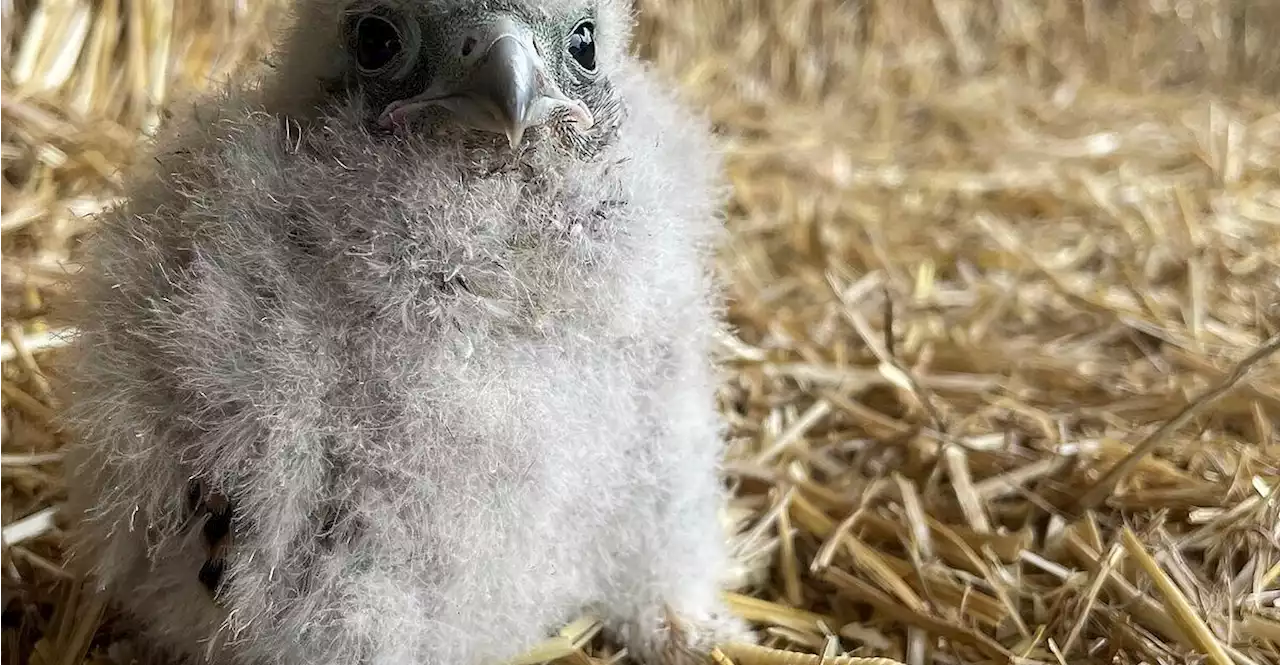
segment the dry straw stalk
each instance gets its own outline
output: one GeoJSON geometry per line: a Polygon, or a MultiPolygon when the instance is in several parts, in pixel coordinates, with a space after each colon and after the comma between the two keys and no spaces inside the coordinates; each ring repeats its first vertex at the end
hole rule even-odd
{"type": "MultiPolygon", "coordinates": [[[[728,573],[730,605],[758,626],[764,646],[724,645],[710,660],[725,665],[867,665],[885,657],[901,663],[1280,663],[1280,364],[1274,355],[1280,316],[1280,3],[1242,0],[1113,3],[1100,0],[639,0],[638,49],[710,115],[724,135],[734,195],[727,212],[733,238],[720,263],[730,286],[732,331],[724,336],[722,406],[732,434],[726,472],[736,495],[726,514],[742,564],[728,573]]],[[[119,197],[119,169],[139,158],[138,141],[169,105],[255,60],[270,43],[281,0],[209,3],[167,0],[3,0],[3,419],[3,657],[17,664],[127,663],[132,642],[109,608],[62,568],[61,444],[45,366],[67,341],[59,322],[60,281],[95,223],[90,215],[119,197]]],[[[558,633],[528,659],[587,665],[624,662],[589,616],[558,633]]]]}

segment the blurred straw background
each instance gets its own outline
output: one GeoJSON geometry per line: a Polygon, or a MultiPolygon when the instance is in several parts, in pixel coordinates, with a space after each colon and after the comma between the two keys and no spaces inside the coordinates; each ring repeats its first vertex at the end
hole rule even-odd
{"type": "MultiPolygon", "coordinates": [[[[690,100],[707,109],[725,136],[735,190],[723,267],[732,287],[734,336],[725,339],[723,404],[733,435],[728,474],[739,492],[728,516],[742,529],[732,606],[757,624],[768,647],[825,656],[882,656],[908,663],[1280,663],[1280,284],[1280,2],[1235,0],[641,0],[637,49],[680,83],[690,100]]],[[[3,4],[3,638],[1,659],[31,664],[129,663],[129,642],[108,608],[60,567],[60,441],[43,366],[65,341],[56,322],[59,280],[98,210],[118,197],[118,170],[140,156],[137,141],[173,103],[262,56],[281,20],[279,0],[0,0],[3,4]]],[[[543,657],[585,664],[617,661],[587,622],[568,627],[543,657]]],[[[725,646],[721,662],[777,664],[783,655],[725,646]]]]}

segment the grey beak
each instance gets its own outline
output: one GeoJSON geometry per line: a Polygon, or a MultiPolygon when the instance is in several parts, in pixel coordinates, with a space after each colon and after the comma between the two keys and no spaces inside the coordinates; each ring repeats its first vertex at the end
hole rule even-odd
{"type": "Polygon", "coordinates": [[[486,53],[482,55],[468,82],[471,92],[491,105],[497,123],[507,137],[512,147],[518,146],[529,123],[529,116],[532,105],[538,94],[538,73],[536,63],[523,44],[513,35],[502,35],[491,44],[486,53]]]}

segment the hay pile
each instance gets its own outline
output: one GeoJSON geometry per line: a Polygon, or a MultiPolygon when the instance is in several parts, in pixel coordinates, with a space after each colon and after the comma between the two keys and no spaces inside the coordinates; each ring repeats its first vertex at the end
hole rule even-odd
{"type": "MultiPolygon", "coordinates": [[[[730,596],[736,610],[757,622],[770,647],[817,654],[890,657],[908,663],[1278,663],[1280,654],[1280,296],[1280,3],[1068,0],[641,0],[640,51],[677,77],[724,131],[731,152],[733,245],[723,255],[734,298],[723,404],[734,434],[729,474],[739,491],[732,513],[741,521],[742,587],[730,596]]],[[[58,568],[58,438],[44,426],[54,410],[38,367],[60,344],[47,318],[56,312],[58,265],[92,222],[78,217],[108,202],[137,131],[152,126],[158,105],[261,52],[275,2],[191,3],[168,0],[5,0],[3,132],[4,652],[9,663],[75,663],[113,653],[109,617],[58,568]]],[[[609,661],[589,621],[571,626],[545,653],[580,663],[609,661]]],[[[726,646],[723,662],[752,663],[752,653],[726,646]]]]}

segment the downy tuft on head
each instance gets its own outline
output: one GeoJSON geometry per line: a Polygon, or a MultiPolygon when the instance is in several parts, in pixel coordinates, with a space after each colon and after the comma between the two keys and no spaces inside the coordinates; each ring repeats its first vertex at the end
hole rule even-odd
{"type": "Polygon", "coordinates": [[[274,106],[299,119],[328,107],[357,112],[373,131],[387,131],[410,137],[427,138],[441,132],[465,131],[475,134],[475,139],[516,148],[528,141],[548,139],[582,157],[591,157],[613,141],[627,110],[612,78],[627,60],[633,19],[627,0],[302,0],[282,45],[279,67],[268,87],[274,106]]]}

